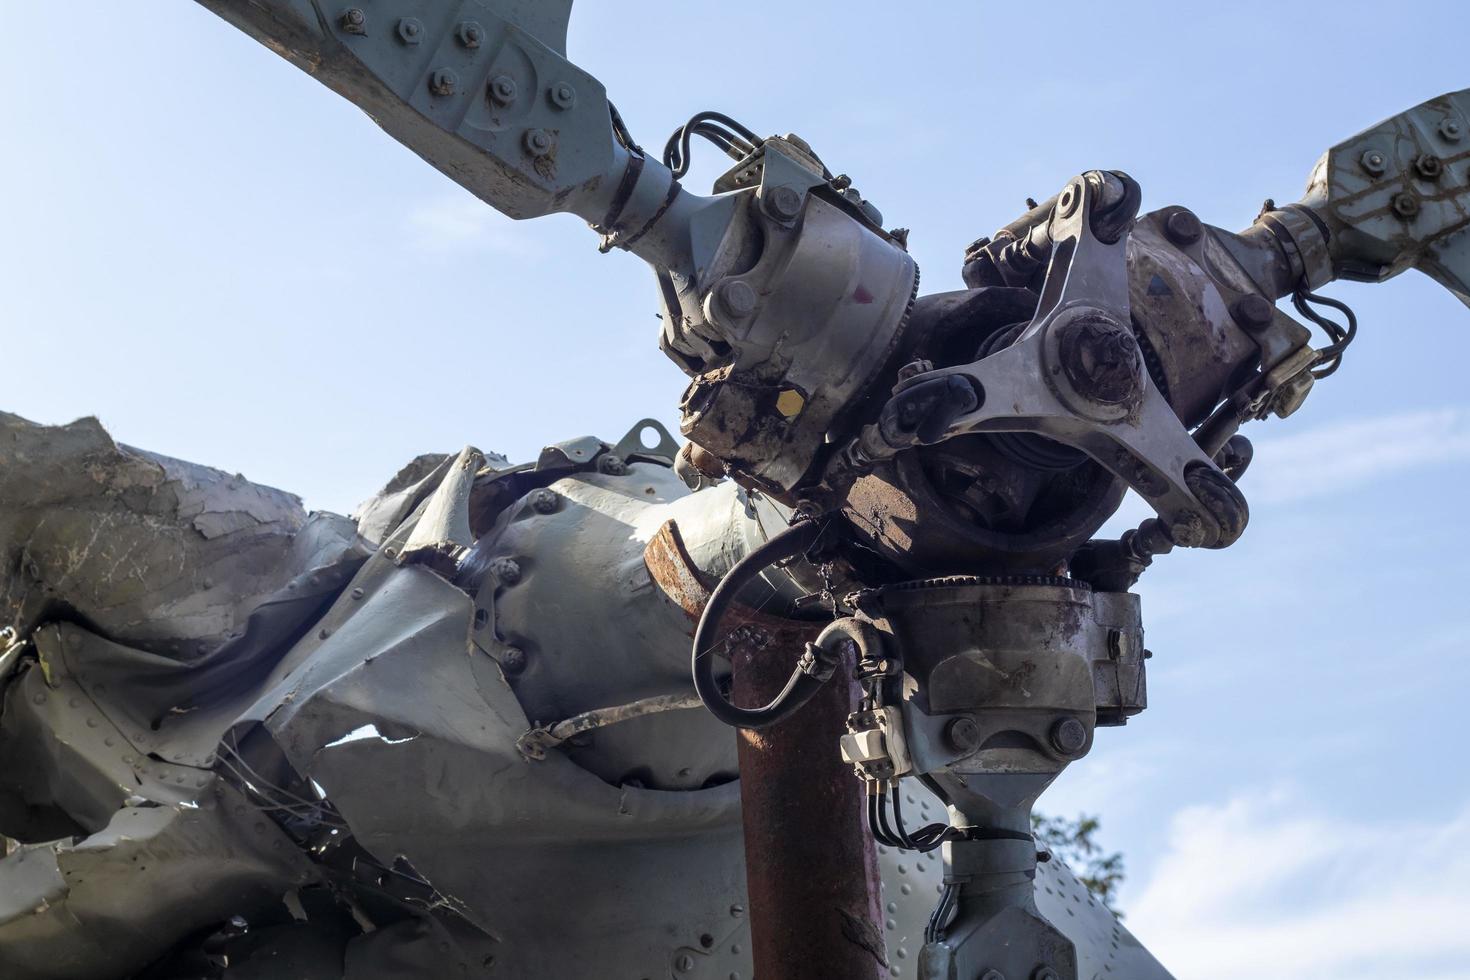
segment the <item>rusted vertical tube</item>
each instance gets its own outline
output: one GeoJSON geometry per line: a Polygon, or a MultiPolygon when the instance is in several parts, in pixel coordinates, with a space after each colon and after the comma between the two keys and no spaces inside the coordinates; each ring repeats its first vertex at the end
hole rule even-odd
{"type": "MultiPolygon", "coordinates": [[[[858,695],[851,677],[853,665],[847,662],[827,685],[794,716],[764,731],[739,731],[738,751],[755,978],[764,980],[877,980],[885,971],[875,846],[865,826],[863,784],[840,759],[838,742],[858,695]]],[[[733,702],[741,706],[765,705],[784,686],[802,646],[789,629],[774,633],[752,624],[732,630],[733,702]]]]}

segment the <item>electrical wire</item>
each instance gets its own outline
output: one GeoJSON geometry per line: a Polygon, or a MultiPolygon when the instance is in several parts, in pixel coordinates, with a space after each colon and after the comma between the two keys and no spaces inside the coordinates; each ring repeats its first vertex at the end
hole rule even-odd
{"type": "Polygon", "coordinates": [[[732,158],[738,160],[750,154],[763,143],[762,139],[741,123],[722,113],[706,110],[695,114],[678,130],[671,135],[663,151],[663,164],[671,170],[676,179],[685,177],[691,164],[691,139],[697,135],[711,142],[732,158]]]}
{"type": "Polygon", "coordinates": [[[1313,377],[1319,379],[1327,377],[1336,372],[1341,365],[1343,353],[1356,337],[1358,326],[1357,318],[1353,310],[1340,300],[1313,293],[1303,288],[1292,294],[1292,303],[1297,312],[1327,333],[1332,342],[1319,350],[1317,364],[1312,370],[1313,377]],[[1313,303],[1335,309],[1346,317],[1346,324],[1341,324],[1324,316],[1309,305],[1313,303]]]}

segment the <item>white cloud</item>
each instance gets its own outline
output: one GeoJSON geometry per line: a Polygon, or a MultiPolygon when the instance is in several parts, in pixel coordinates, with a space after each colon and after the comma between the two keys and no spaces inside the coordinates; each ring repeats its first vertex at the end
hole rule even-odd
{"type": "Polygon", "coordinates": [[[527,255],[536,252],[534,240],[517,223],[466,192],[460,191],[420,203],[406,215],[405,228],[411,245],[424,251],[483,249],[501,253],[527,255]]]}
{"type": "Polygon", "coordinates": [[[1326,425],[1280,437],[1265,437],[1256,444],[1256,456],[1249,473],[1242,479],[1242,488],[1252,503],[1279,503],[1339,492],[1404,470],[1470,459],[1470,411],[1455,406],[1437,410],[1412,412],[1326,425]]]}
{"type": "MultiPolygon", "coordinates": [[[[1470,976],[1470,927],[1470,808],[1441,824],[1390,820],[1370,823],[1346,812],[1323,818],[1303,809],[1290,793],[1241,796],[1223,805],[1186,808],[1173,818],[1166,848],[1138,897],[1124,900],[1130,928],[1180,980],[1236,980],[1240,977],[1288,977],[1321,980],[1467,980],[1470,976]]],[[[1393,800],[1391,787],[1386,786],[1382,799],[1393,800]]]]}

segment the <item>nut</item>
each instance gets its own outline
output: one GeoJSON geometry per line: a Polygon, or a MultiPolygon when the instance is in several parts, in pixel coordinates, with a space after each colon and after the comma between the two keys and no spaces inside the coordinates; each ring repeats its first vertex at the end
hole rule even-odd
{"type": "Polygon", "coordinates": [[[560,497],[555,491],[545,488],[539,488],[529,493],[529,501],[531,506],[538,514],[553,514],[559,507],[560,497]]]}
{"type": "Polygon", "coordinates": [[[1085,315],[1064,324],[1058,345],[1063,371],[1079,394],[1103,404],[1118,405],[1133,402],[1141,392],[1142,356],[1136,341],[1129,331],[1106,319],[1085,315]]]}
{"type": "Polygon", "coordinates": [[[1203,520],[1198,514],[1191,512],[1184,512],[1169,527],[1169,534],[1176,544],[1183,547],[1198,547],[1205,540],[1205,528],[1203,520]]]}
{"type": "Polygon", "coordinates": [[[518,93],[518,86],[514,79],[507,75],[502,74],[492,78],[488,84],[489,94],[492,100],[501,105],[506,105],[514,101],[518,93]]]}
{"type": "Polygon", "coordinates": [[[517,584],[522,579],[522,570],[518,562],[511,558],[500,558],[493,561],[489,566],[489,572],[495,576],[501,584],[509,586],[517,584]]]}
{"type": "Polygon", "coordinates": [[[1402,192],[1395,195],[1392,202],[1392,206],[1395,213],[1402,218],[1409,219],[1417,215],[1420,209],[1420,204],[1418,198],[1409,192],[1402,192]]]}
{"type": "Polygon", "coordinates": [[[802,195],[792,187],[782,185],[774,187],[763,194],[763,202],[768,212],[778,220],[787,221],[795,219],[800,213],[803,201],[802,195]]]}
{"type": "Polygon", "coordinates": [[[414,45],[420,43],[424,32],[421,22],[415,18],[407,17],[399,19],[397,26],[397,33],[400,40],[405,44],[414,45]]]}
{"type": "Polygon", "coordinates": [[[552,85],[548,91],[548,97],[552,105],[560,110],[570,110],[576,105],[576,92],[571,84],[564,82],[560,82],[552,85]]]}
{"type": "Polygon", "coordinates": [[[431,93],[441,97],[453,95],[457,85],[457,75],[449,68],[440,68],[433,71],[430,77],[429,86],[431,93]]]}
{"type": "Polygon", "coordinates": [[[1202,235],[1202,226],[1198,218],[1191,211],[1180,209],[1169,215],[1165,222],[1164,230],[1171,241],[1178,245],[1188,245],[1197,242],[1202,235]]]}
{"type": "Polygon", "coordinates": [[[599,470],[602,474],[617,476],[625,475],[628,471],[628,466],[622,457],[612,453],[603,453],[597,460],[599,470]]]}
{"type": "Polygon", "coordinates": [[[365,33],[366,17],[364,11],[360,8],[352,7],[343,12],[339,21],[341,28],[347,33],[360,35],[365,33]]]}
{"type": "Polygon", "coordinates": [[[1382,176],[1387,170],[1387,160],[1384,154],[1378,150],[1369,149],[1364,151],[1360,158],[1360,162],[1364,170],[1372,176],[1382,176]]]}
{"type": "Polygon", "coordinates": [[[1422,153],[1415,160],[1415,167],[1422,178],[1429,180],[1437,179],[1443,171],[1443,164],[1439,157],[1429,153],[1422,153]]]}
{"type": "Polygon", "coordinates": [[[1463,134],[1463,130],[1461,125],[1457,120],[1448,118],[1441,121],[1438,128],[1440,134],[1446,141],[1455,142],[1459,140],[1463,134]]]}
{"type": "Polygon", "coordinates": [[[525,670],[528,659],[527,655],[523,649],[515,646],[506,646],[501,652],[499,659],[500,665],[505,672],[512,674],[518,674],[525,670]]]}
{"type": "Polygon", "coordinates": [[[526,151],[537,157],[549,153],[553,145],[552,137],[545,129],[527,129],[523,139],[523,144],[526,151]]]}
{"type": "Polygon", "coordinates": [[[456,37],[459,43],[466,48],[472,49],[479,48],[484,38],[484,28],[476,21],[466,21],[459,24],[456,30],[456,37]]]}

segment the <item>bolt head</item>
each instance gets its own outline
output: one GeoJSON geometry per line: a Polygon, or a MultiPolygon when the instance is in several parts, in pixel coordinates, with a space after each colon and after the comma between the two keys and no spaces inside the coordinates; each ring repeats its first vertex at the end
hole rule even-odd
{"type": "Polygon", "coordinates": [[[725,279],[719,286],[717,292],[720,305],[729,316],[738,319],[742,319],[751,315],[755,312],[758,302],[758,296],[754,288],[748,283],[739,279],[725,279]]]}
{"type": "Polygon", "coordinates": [[[694,967],[694,961],[691,955],[687,953],[682,953],[675,958],[674,965],[676,970],[680,972],[690,972],[694,967]]]}
{"type": "Polygon", "coordinates": [[[1368,149],[1360,156],[1360,164],[1366,172],[1375,177],[1383,175],[1387,169],[1387,158],[1380,150],[1368,149]]]}
{"type": "Polygon", "coordinates": [[[514,101],[518,93],[518,86],[514,79],[507,75],[498,75],[490,80],[488,87],[490,96],[495,102],[504,105],[514,101]]]}
{"type": "Polygon", "coordinates": [[[456,38],[462,46],[471,49],[479,48],[484,37],[484,30],[479,23],[472,21],[467,21],[459,24],[456,30],[456,38]]]}
{"type": "Polygon", "coordinates": [[[1441,136],[1448,141],[1454,142],[1459,140],[1463,134],[1463,129],[1460,123],[1454,119],[1444,119],[1439,125],[1438,129],[1441,136]]]}
{"type": "Polygon", "coordinates": [[[366,21],[366,15],[362,9],[354,7],[346,10],[342,13],[339,23],[347,33],[360,34],[364,32],[366,21]]]}
{"type": "Polygon", "coordinates": [[[1060,980],[1059,974],[1051,968],[1046,966],[1041,966],[1033,974],[1032,980],[1060,980]]]}
{"type": "Polygon", "coordinates": [[[1052,728],[1050,735],[1053,746],[1062,754],[1072,756],[1081,752],[1086,745],[1087,733],[1085,725],[1075,717],[1066,717],[1057,721],[1052,728]]]}
{"type": "Polygon", "coordinates": [[[490,572],[503,584],[508,586],[517,584],[522,579],[522,570],[518,562],[510,558],[503,558],[493,561],[490,567],[490,572]]]}
{"type": "Polygon", "coordinates": [[[551,136],[547,131],[538,128],[527,130],[522,141],[526,151],[536,156],[548,154],[552,148],[553,142],[551,136]]]}
{"type": "Polygon", "coordinates": [[[453,94],[457,85],[457,75],[451,69],[441,68],[435,70],[431,75],[429,84],[431,92],[437,96],[448,96],[453,94]]]}
{"type": "Polygon", "coordinates": [[[1188,210],[1180,209],[1170,214],[1165,223],[1165,231],[1170,240],[1177,245],[1189,245],[1198,241],[1202,235],[1202,225],[1198,218],[1188,210]]]}
{"type": "Polygon", "coordinates": [[[511,674],[519,674],[525,669],[528,659],[527,655],[523,649],[513,646],[507,646],[501,652],[499,662],[503,670],[511,674]]]}
{"type": "Polygon", "coordinates": [[[978,748],[981,740],[981,733],[979,727],[974,720],[968,717],[958,717],[949,721],[944,732],[946,742],[955,751],[968,754],[978,748]]]}
{"type": "Polygon", "coordinates": [[[990,969],[980,976],[979,980],[1006,980],[1005,976],[999,970],[990,969]]]}
{"type": "Polygon", "coordinates": [[[793,188],[786,186],[776,186],[763,195],[766,210],[778,220],[785,221],[794,220],[800,213],[803,201],[802,195],[793,188]]]}
{"type": "Polygon", "coordinates": [[[1419,199],[1409,192],[1402,192],[1395,195],[1392,202],[1392,206],[1395,213],[1402,218],[1407,219],[1411,218],[1418,214],[1420,207],[1419,199]]]}
{"type": "Polygon", "coordinates": [[[1438,178],[1443,171],[1443,164],[1439,157],[1429,153],[1419,154],[1415,161],[1415,168],[1421,177],[1431,180],[1438,178]]]}
{"type": "Polygon", "coordinates": [[[576,103],[576,92],[572,85],[565,82],[561,82],[552,85],[548,92],[548,97],[552,105],[560,110],[568,110],[574,107],[576,103]]]}
{"type": "Polygon", "coordinates": [[[1197,547],[1202,544],[1205,538],[1205,529],[1203,521],[1198,514],[1190,512],[1182,515],[1169,526],[1170,537],[1181,547],[1197,547]]]}
{"type": "Polygon", "coordinates": [[[1271,302],[1259,294],[1249,294],[1238,300],[1231,308],[1232,316],[1244,328],[1253,332],[1261,330],[1270,325],[1274,320],[1275,308],[1271,302]]]}
{"type": "Polygon", "coordinates": [[[537,513],[544,514],[550,514],[555,512],[559,506],[560,497],[556,492],[545,488],[540,488],[530,493],[530,504],[537,513]]]}
{"type": "Polygon", "coordinates": [[[625,475],[628,471],[628,465],[622,457],[611,453],[605,453],[598,457],[598,468],[600,472],[609,475],[618,476],[625,475]]]}

